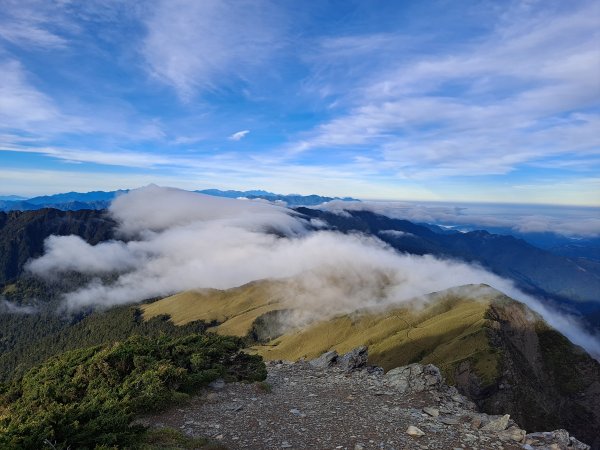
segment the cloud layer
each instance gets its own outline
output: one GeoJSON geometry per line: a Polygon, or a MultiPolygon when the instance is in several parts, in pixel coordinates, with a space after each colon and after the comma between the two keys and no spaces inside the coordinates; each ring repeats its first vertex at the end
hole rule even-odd
{"type": "Polygon", "coordinates": [[[318,206],[321,209],[343,215],[347,211],[369,211],[392,218],[409,220],[413,222],[435,224],[460,228],[462,227],[505,228],[522,233],[542,233],[549,232],[567,236],[580,237],[600,237],[600,208],[584,208],[548,207],[534,206],[524,207],[516,205],[496,205],[458,204],[454,207],[452,203],[441,204],[430,203],[373,201],[351,202],[334,200],[318,206]]]}
{"type": "Polygon", "coordinates": [[[365,308],[382,308],[403,303],[413,298],[459,285],[485,283],[515,298],[525,301],[575,342],[600,354],[596,341],[562,318],[545,310],[539,303],[516,290],[510,282],[477,267],[454,261],[437,259],[431,256],[400,255],[375,238],[313,229],[309,222],[285,208],[263,202],[218,198],[174,189],[149,186],[128,193],[116,199],[109,210],[119,224],[119,231],[127,241],[106,242],[91,246],[75,236],[52,237],[47,240],[45,255],[31,262],[28,269],[39,275],[54,276],[73,270],[91,275],[115,275],[113,281],[103,283],[100,278],[65,296],[67,306],[72,308],[130,303],[189,289],[210,288],[225,289],[262,279],[289,280],[284,293],[294,305],[312,318],[324,318],[365,308]]]}

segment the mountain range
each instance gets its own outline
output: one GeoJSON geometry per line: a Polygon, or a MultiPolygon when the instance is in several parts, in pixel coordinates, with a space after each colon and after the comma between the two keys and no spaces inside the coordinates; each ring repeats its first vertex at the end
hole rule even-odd
{"type": "MultiPolygon", "coordinates": [[[[18,210],[23,211],[51,208],[62,210],[75,210],[90,209],[99,210],[107,208],[115,197],[127,193],[129,190],[119,190],[115,191],[95,191],[84,193],[72,192],[28,198],[13,195],[0,197],[0,210],[5,212],[18,210]]],[[[204,194],[221,197],[234,198],[264,199],[271,201],[279,201],[290,207],[305,206],[314,206],[333,200],[358,201],[350,197],[343,198],[312,195],[289,194],[285,195],[272,193],[262,190],[252,190],[246,191],[209,189],[193,191],[204,194]]]]}

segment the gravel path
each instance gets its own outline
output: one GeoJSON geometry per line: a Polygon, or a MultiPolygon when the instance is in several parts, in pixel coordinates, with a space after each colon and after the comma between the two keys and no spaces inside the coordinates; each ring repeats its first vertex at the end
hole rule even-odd
{"type": "Polygon", "coordinates": [[[231,449],[417,449],[523,449],[522,445],[512,441],[500,440],[497,432],[480,430],[481,423],[490,420],[489,416],[475,412],[473,404],[454,391],[435,391],[404,394],[388,385],[386,378],[380,372],[370,373],[366,369],[348,373],[333,368],[318,370],[305,363],[268,363],[269,374],[266,383],[245,384],[237,383],[223,385],[219,383],[185,405],[141,420],[146,426],[178,428],[188,435],[208,437],[231,449]],[[419,428],[425,434],[417,438],[406,433],[411,425],[419,428]],[[422,411],[424,407],[431,407],[438,411],[428,410],[431,414],[440,413],[436,418],[422,411]]]}

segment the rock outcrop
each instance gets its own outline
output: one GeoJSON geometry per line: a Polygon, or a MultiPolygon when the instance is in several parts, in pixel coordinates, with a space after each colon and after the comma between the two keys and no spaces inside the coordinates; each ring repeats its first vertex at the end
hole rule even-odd
{"type": "Polygon", "coordinates": [[[326,352],[317,358],[314,359],[308,362],[314,369],[326,369],[330,367],[335,367],[346,372],[350,372],[367,367],[368,355],[368,349],[365,345],[351,350],[341,356],[334,350],[326,352]]]}
{"type": "Polygon", "coordinates": [[[394,387],[400,392],[418,392],[439,389],[444,381],[440,371],[436,366],[429,364],[424,366],[416,363],[410,365],[396,368],[389,371],[385,374],[388,384],[394,387]]]}

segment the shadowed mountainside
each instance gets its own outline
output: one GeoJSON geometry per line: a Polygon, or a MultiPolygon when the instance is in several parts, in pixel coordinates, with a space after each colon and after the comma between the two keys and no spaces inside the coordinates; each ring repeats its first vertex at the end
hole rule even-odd
{"type": "Polygon", "coordinates": [[[14,211],[6,213],[0,211],[0,286],[14,280],[22,274],[26,262],[31,258],[41,256],[44,249],[44,240],[51,235],[76,235],[93,244],[113,238],[116,223],[102,211],[89,210],[71,211],[62,211],[55,209],[42,209],[33,211],[14,211]]]}

